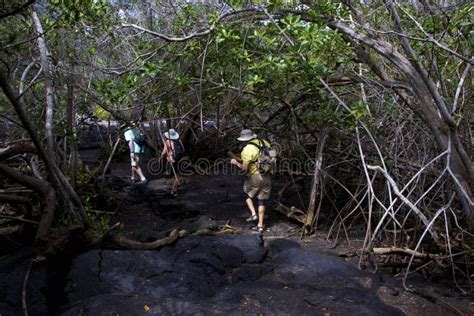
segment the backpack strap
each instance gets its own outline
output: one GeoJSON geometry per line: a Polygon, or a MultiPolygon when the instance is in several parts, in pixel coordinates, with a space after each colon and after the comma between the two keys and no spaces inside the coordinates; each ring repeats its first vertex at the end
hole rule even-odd
{"type": "MultiPolygon", "coordinates": [[[[260,153],[260,152],[263,146],[261,146],[262,142],[264,144],[261,140],[257,138],[257,141],[260,143],[258,144],[251,142],[249,142],[246,144],[251,145],[252,145],[258,148],[259,150],[259,155],[260,153]]],[[[257,162],[258,158],[258,155],[256,159],[251,161],[251,163],[253,163],[257,162]]]]}
{"type": "Polygon", "coordinates": [[[246,143],[252,145],[253,145],[257,147],[260,150],[263,146],[264,145],[263,141],[257,138],[257,141],[260,143],[258,144],[251,142],[246,143]]]}

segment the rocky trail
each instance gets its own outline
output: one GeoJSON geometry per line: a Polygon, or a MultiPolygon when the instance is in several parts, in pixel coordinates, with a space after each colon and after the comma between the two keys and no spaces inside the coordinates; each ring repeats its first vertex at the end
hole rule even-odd
{"type": "MultiPolygon", "coordinates": [[[[416,276],[413,281],[416,288],[422,288],[425,296],[404,291],[399,277],[357,268],[357,257],[341,258],[339,254],[350,250],[342,244],[337,248],[320,234],[301,240],[299,227],[269,207],[266,220],[267,229],[262,237],[250,229],[251,225],[244,220],[248,215],[241,191],[242,177],[221,175],[205,176],[197,175],[187,178],[185,187],[176,198],[169,195],[170,181],[169,177],[148,175],[148,184],[133,184],[128,180],[129,166],[127,162],[113,163],[108,182],[114,193],[116,206],[110,218],[111,224],[121,222],[120,234],[141,242],[148,242],[165,237],[174,229],[184,229],[191,234],[161,249],[144,251],[134,250],[92,249],[78,254],[72,248],[70,254],[32,265],[26,292],[22,295],[22,286],[31,253],[28,249],[21,250],[14,256],[0,258],[0,316],[22,314],[22,297],[31,315],[294,315],[473,315],[474,307],[470,296],[462,296],[445,282],[431,283],[416,276]]],[[[275,181],[273,195],[282,185],[275,181]]],[[[83,159],[87,159],[87,153],[83,153],[83,159]]]]}
{"type": "MultiPolygon", "coordinates": [[[[185,229],[191,233],[204,231],[211,234],[225,225],[234,229],[233,234],[193,235],[180,239],[174,244],[157,251],[95,250],[81,255],[73,261],[66,290],[69,303],[63,314],[76,315],[82,312],[97,314],[117,313],[124,315],[147,314],[265,314],[318,314],[397,315],[403,314],[400,310],[385,304],[376,295],[382,284],[380,278],[368,272],[360,271],[340,258],[316,253],[301,246],[298,242],[297,228],[274,212],[267,212],[267,230],[262,237],[250,229],[251,225],[244,220],[248,216],[240,191],[242,178],[225,176],[197,176],[192,178],[183,191],[175,198],[169,197],[169,178],[150,179],[147,185],[130,185],[115,178],[116,187],[124,198],[117,214],[112,220],[123,223],[123,233],[131,238],[145,242],[161,238],[175,228],[185,229]]],[[[115,168],[111,178],[117,175],[121,168],[115,168]]]]}
{"type": "MultiPolygon", "coordinates": [[[[132,185],[117,175],[122,168],[117,167],[111,175],[121,203],[111,222],[123,222],[122,234],[144,242],[163,237],[175,228],[183,228],[191,233],[204,230],[211,232],[223,224],[235,228],[235,232],[205,236],[193,235],[179,239],[174,243],[161,249],[145,251],[95,249],[55,263],[33,265],[26,296],[30,315],[60,314],[65,315],[206,315],[214,314],[247,315],[401,315],[458,315],[450,306],[454,306],[467,315],[470,311],[469,298],[460,299],[443,287],[422,285],[450,305],[403,291],[399,279],[358,269],[353,261],[338,257],[339,249],[330,249],[330,242],[315,238],[301,242],[295,226],[277,213],[269,211],[267,221],[268,229],[261,240],[244,220],[247,216],[239,191],[241,178],[235,177],[194,177],[176,199],[167,195],[169,181],[163,178],[153,179],[146,185],[132,185]]],[[[1,277],[2,315],[16,315],[22,312],[18,300],[27,264],[23,260],[29,255],[26,251],[9,260],[1,260],[1,271],[14,271],[1,277]]]]}

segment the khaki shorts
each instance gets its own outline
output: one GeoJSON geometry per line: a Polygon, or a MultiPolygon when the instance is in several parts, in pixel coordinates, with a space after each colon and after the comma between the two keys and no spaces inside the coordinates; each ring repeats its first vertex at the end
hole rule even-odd
{"type": "Polygon", "coordinates": [[[134,159],[131,159],[131,166],[134,167],[138,166],[138,164],[140,160],[140,154],[135,153],[134,155],[134,159]]]}
{"type": "Polygon", "coordinates": [[[271,186],[271,180],[270,175],[266,174],[254,174],[247,176],[244,185],[243,189],[246,194],[251,198],[255,197],[260,200],[266,200],[270,198],[271,186]]]}

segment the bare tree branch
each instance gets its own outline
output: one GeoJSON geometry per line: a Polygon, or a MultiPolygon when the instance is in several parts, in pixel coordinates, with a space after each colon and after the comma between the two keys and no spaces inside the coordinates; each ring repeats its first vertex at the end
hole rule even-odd
{"type": "Polygon", "coordinates": [[[429,221],[423,213],[410,201],[401,193],[397,185],[393,179],[388,173],[387,171],[378,166],[367,165],[367,169],[378,171],[382,173],[392,187],[393,191],[400,199],[402,201],[416,214],[427,228],[429,230],[430,234],[435,242],[439,245],[439,240],[436,232],[432,228],[429,221]]]}
{"type": "MultiPolygon", "coordinates": [[[[432,35],[425,31],[423,27],[421,25],[412,15],[396,2],[395,2],[400,10],[404,12],[426,36],[426,39],[422,39],[422,40],[430,42],[449,53],[470,64],[470,65],[474,65],[474,60],[472,57],[468,58],[443,45],[436,40],[432,35]]],[[[407,36],[404,33],[403,36],[407,36]]]]}
{"type": "Polygon", "coordinates": [[[202,37],[208,35],[214,31],[216,26],[224,20],[230,17],[242,14],[252,12],[257,13],[260,11],[256,9],[245,9],[241,10],[232,11],[228,13],[222,15],[214,22],[212,24],[208,29],[206,29],[192,33],[191,34],[179,37],[165,34],[153,31],[132,23],[122,23],[122,27],[127,28],[132,28],[146,33],[162,39],[169,42],[183,42],[198,37],[202,37]]]}
{"type": "Polygon", "coordinates": [[[470,71],[472,65],[470,64],[468,64],[465,69],[462,75],[458,85],[456,91],[452,107],[451,112],[453,115],[457,110],[457,106],[459,98],[464,82],[470,71]]]}
{"type": "Polygon", "coordinates": [[[121,27],[137,29],[146,33],[165,40],[171,42],[182,42],[187,41],[194,38],[199,37],[205,36],[211,33],[214,29],[214,27],[212,27],[206,30],[200,32],[196,32],[182,37],[177,37],[171,36],[161,33],[155,32],[134,24],[123,23],[121,27]]]}

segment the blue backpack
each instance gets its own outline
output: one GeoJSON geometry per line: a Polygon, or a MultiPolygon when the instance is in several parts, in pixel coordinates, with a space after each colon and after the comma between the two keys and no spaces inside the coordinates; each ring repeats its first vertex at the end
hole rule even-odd
{"type": "Polygon", "coordinates": [[[177,161],[181,159],[183,157],[184,153],[184,149],[179,139],[175,140],[171,140],[173,143],[173,153],[172,155],[174,160],[177,161]]]}
{"type": "Polygon", "coordinates": [[[144,132],[143,131],[143,130],[137,128],[133,128],[135,129],[132,129],[133,140],[138,146],[143,147],[146,145],[146,137],[144,132]]]}

